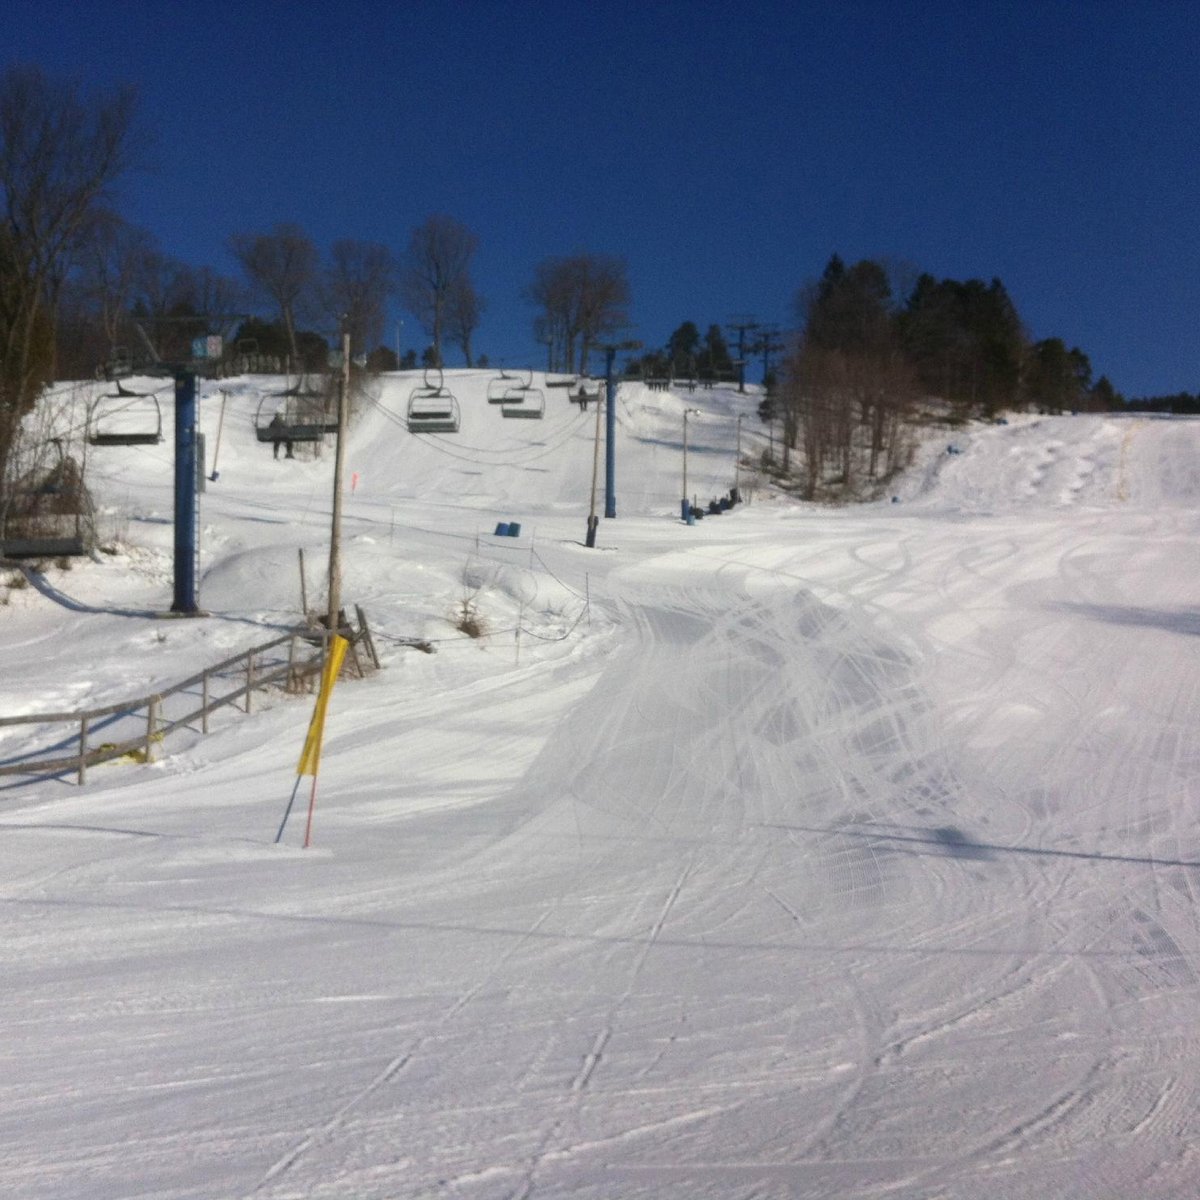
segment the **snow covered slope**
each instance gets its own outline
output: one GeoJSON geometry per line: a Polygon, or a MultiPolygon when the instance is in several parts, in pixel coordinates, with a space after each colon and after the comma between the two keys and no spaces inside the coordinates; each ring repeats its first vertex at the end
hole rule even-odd
{"type": "MultiPolygon", "coordinates": [[[[401,428],[411,381],[392,376],[357,421],[348,454],[346,589],[382,631],[386,670],[335,692],[322,765],[313,849],[271,842],[291,788],[310,707],[292,699],[178,740],[155,766],[98,768],[83,789],[67,781],[3,781],[0,1192],[21,1197],[964,1197],[1192,1196],[1197,1166],[1200,831],[1200,422],[1076,417],[976,427],[932,446],[890,503],[837,510],[761,501],[687,527],[678,522],[683,408],[690,405],[688,474],[701,499],[730,487],[737,414],[759,450],[755,397],[621,390],[616,520],[602,522],[598,549],[584,548],[594,418],[548,390],[545,421],[504,421],[486,401],[488,374],[447,374],[462,407],[461,434],[412,436],[401,428]],[[493,631],[472,642],[449,622],[468,599],[493,631]],[[434,638],[436,655],[406,650],[388,636],[434,638]],[[521,521],[520,538],[493,538],[494,521],[521,521]]],[[[204,620],[166,623],[143,614],[169,602],[169,447],[96,451],[92,464],[113,524],[128,523],[123,553],[50,576],[0,609],[0,713],[97,702],[178,677],[296,616],[298,547],[321,570],[331,458],[276,463],[249,429],[259,398],[246,380],[231,386],[219,466],[202,507],[204,620]]],[[[201,401],[211,452],[219,404],[201,401]]]]}

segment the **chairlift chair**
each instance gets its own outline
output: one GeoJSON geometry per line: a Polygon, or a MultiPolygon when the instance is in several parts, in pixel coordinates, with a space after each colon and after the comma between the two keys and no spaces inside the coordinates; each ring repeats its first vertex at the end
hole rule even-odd
{"type": "Polygon", "coordinates": [[[154,445],[162,441],[162,423],[161,408],[154,394],[135,393],[118,384],[117,391],[97,397],[88,407],[86,436],[89,444],[100,446],[154,445]]]}
{"type": "Polygon", "coordinates": [[[5,508],[0,511],[0,558],[39,558],[81,556],[87,553],[89,539],[85,527],[91,526],[91,505],[78,464],[66,455],[59,440],[55,438],[59,457],[58,463],[40,478],[28,477],[14,487],[5,508]]]}
{"type": "Polygon", "coordinates": [[[508,374],[502,370],[500,374],[489,381],[487,387],[487,403],[492,404],[503,404],[508,394],[514,387],[515,377],[508,374]]]}
{"type": "Polygon", "coordinates": [[[256,410],[255,425],[257,441],[265,443],[277,442],[322,442],[327,433],[336,432],[338,427],[337,419],[326,413],[322,395],[320,403],[314,403],[316,397],[274,394],[262,397],[256,410]],[[285,401],[281,407],[276,403],[281,397],[285,401]],[[272,423],[276,415],[280,418],[277,424],[272,423]]]}
{"type": "Polygon", "coordinates": [[[444,388],[433,394],[426,394],[415,392],[409,398],[407,414],[407,426],[410,433],[458,433],[460,426],[460,413],[456,398],[444,388]]]}
{"type": "Polygon", "coordinates": [[[407,420],[409,432],[458,432],[460,424],[459,406],[453,393],[446,387],[443,369],[439,366],[424,368],[422,383],[411,391],[408,402],[407,420]]]}
{"type": "Polygon", "coordinates": [[[539,419],[543,417],[545,408],[544,395],[540,389],[527,387],[523,388],[513,388],[504,398],[501,404],[501,415],[506,418],[516,418],[539,419]]]}

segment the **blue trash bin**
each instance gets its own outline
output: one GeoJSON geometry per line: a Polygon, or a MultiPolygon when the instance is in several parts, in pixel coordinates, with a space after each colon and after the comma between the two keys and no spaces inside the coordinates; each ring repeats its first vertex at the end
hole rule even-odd
{"type": "Polygon", "coordinates": [[[508,525],[508,536],[513,537],[520,537],[521,525],[517,522],[513,522],[508,525]]]}
{"type": "Polygon", "coordinates": [[[496,525],[494,536],[500,537],[509,536],[510,531],[510,527],[508,523],[502,522],[496,525]]]}

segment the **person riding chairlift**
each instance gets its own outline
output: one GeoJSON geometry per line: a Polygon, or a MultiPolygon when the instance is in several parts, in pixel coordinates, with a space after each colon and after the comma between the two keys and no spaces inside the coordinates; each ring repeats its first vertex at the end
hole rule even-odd
{"type": "Polygon", "coordinates": [[[273,457],[277,459],[281,443],[286,443],[286,458],[294,458],[292,439],[284,436],[283,431],[285,426],[281,415],[277,410],[269,423],[268,428],[271,432],[271,438],[273,446],[273,457]]]}

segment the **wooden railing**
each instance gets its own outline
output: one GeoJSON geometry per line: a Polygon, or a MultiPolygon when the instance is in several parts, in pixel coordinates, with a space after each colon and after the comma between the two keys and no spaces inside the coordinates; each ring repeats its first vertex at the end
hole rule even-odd
{"type": "Polygon", "coordinates": [[[324,649],[320,635],[292,632],[245,650],[162,691],[115,704],[75,712],[30,714],[16,717],[0,717],[0,728],[23,725],[74,724],[78,728],[66,740],[78,742],[72,753],[48,758],[0,757],[0,775],[58,775],[75,771],[80,785],[86,781],[87,767],[126,756],[138,756],[138,761],[153,762],[154,747],[173,732],[199,720],[202,734],[209,731],[209,715],[225,706],[240,706],[250,714],[254,691],[279,685],[292,692],[308,689],[323,667],[324,649]],[[141,721],[145,731],[118,741],[97,743],[98,730],[106,723],[141,721]],[[184,713],[166,713],[166,701],[199,687],[199,707],[184,713]],[[232,675],[237,686],[214,697],[214,687],[230,681],[232,675]]]}

